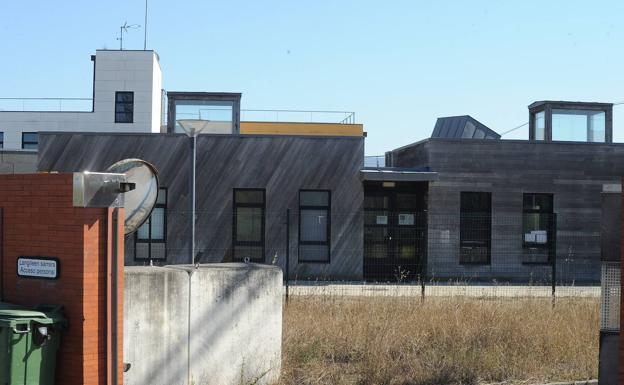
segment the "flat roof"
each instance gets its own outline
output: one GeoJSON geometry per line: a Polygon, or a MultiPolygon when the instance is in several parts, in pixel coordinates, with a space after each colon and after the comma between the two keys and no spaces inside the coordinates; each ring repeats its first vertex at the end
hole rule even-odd
{"type": "Polygon", "coordinates": [[[543,100],[541,101],[536,101],[532,103],[527,108],[532,109],[548,104],[556,106],[570,106],[592,108],[599,108],[612,107],[613,103],[592,102],[572,101],[543,100]]]}
{"type": "Polygon", "coordinates": [[[429,182],[438,180],[438,172],[424,171],[417,169],[410,170],[410,169],[386,167],[376,168],[365,168],[360,169],[360,176],[363,181],[384,181],[407,182],[415,182],[422,181],[429,182]]]}

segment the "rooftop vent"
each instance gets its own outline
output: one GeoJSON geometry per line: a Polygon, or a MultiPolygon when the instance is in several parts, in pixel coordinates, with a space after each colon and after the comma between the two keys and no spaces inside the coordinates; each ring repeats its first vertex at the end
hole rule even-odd
{"type": "Polygon", "coordinates": [[[438,118],[431,137],[434,138],[445,138],[468,139],[500,139],[500,135],[475,119],[468,115],[462,116],[444,117],[438,118]]]}

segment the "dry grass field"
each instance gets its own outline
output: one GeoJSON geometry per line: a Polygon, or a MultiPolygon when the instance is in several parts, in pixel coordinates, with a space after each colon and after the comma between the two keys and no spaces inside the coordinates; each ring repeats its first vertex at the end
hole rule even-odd
{"type": "Polygon", "coordinates": [[[429,298],[422,302],[417,298],[397,298],[291,297],[285,308],[282,384],[426,385],[431,384],[469,384],[503,382],[512,383],[531,383],[598,378],[599,299],[559,299],[553,310],[550,299],[519,299],[429,298]]]}

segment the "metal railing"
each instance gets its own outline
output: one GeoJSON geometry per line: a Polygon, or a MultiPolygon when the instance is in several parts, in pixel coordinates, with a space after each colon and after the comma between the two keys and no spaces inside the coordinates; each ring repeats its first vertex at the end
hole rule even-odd
{"type": "Polygon", "coordinates": [[[9,112],[91,112],[93,109],[93,98],[37,98],[0,98],[0,112],[4,111],[9,112]]]}
{"type": "Polygon", "coordinates": [[[326,111],[304,110],[274,110],[252,109],[245,109],[241,111],[241,121],[255,121],[278,122],[291,122],[314,123],[326,123],[349,124],[355,124],[355,112],[343,111],[326,111]]]}
{"type": "Polygon", "coordinates": [[[365,156],[364,161],[364,167],[372,167],[379,168],[384,167],[386,166],[385,161],[385,156],[383,155],[374,155],[372,156],[365,156]]]}
{"type": "MultiPolygon", "coordinates": [[[[253,109],[242,109],[241,114],[240,121],[245,122],[267,122],[312,123],[349,124],[356,124],[355,112],[341,111],[322,111],[300,110],[275,110],[253,109]]],[[[176,114],[188,119],[201,119],[223,121],[223,114],[225,110],[222,108],[201,108],[195,113],[183,113],[179,112],[176,114]],[[211,119],[211,115],[219,116],[215,119],[211,119]]],[[[167,111],[163,108],[162,115],[162,124],[166,125],[168,120],[167,111]]]]}

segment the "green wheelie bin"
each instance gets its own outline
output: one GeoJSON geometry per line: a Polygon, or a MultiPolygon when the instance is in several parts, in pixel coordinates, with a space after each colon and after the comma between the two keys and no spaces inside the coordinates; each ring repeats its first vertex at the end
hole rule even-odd
{"type": "Polygon", "coordinates": [[[55,381],[56,357],[60,343],[61,331],[65,324],[61,306],[41,305],[31,309],[17,305],[5,303],[0,303],[0,385],[54,385],[55,381]]]}

